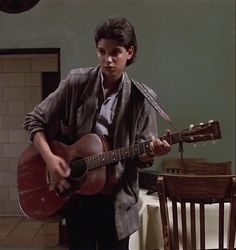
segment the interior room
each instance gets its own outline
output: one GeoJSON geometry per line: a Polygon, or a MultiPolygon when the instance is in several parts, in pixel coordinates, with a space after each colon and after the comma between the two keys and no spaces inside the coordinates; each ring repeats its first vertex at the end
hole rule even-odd
{"type": "MultiPolygon", "coordinates": [[[[57,88],[61,80],[66,78],[71,69],[96,66],[97,62],[94,35],[95,27],[110,16],[121,16],[127,18],[135,27],[138,46],[136,61],[126,69],[130,76],[152,88],[157,94],[157,102],[172,120],[168,122],[158,115],[158,137],[165,138],[166,130],[170,129],[173,138],[170,153],[156,158],[152,166],[139,171],[140,199],[136,204],[140,215],[140,229],[130,236],[129,250],[151,250],[164,249],[162,223],[157,191],[157,178],[170,167],[179,173],[187,174],[183,160],[186,166],[194,162],[225,163],[226,170],[217,175],[236,175],[235,162],[235,0],[229,0],[66,0],[8,1],[0,0],[0,204],[0,249],[67,250],[66,223],[64,219],[38,220],[27,217],[20,206],[18,188],[19,178],[18,174],[19,160],[23,151],[32,143],[27,132],[23,127],[25,115],[57,88]]],[[[210,209],[208,213],[209,220],[206,232],[214,231],[216,218],[215,211],[210,209]]],[[[215,240],[208,235],[206,246],[216,249],[215,240]]],[[[231,209],[226,207],[225,218],[226,223],[231,209]]],[[[209,164],[201,167],[206,174],[209,164]]],[[[227,238],[222,241],[226,247],[227,238]]],[[[227,231],[226,226],[222,231],[227,231]]]]}

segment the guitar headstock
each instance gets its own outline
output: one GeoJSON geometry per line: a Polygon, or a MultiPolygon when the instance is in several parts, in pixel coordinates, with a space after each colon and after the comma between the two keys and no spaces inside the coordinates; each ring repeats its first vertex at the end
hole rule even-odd
{"type": "Polygon", "coordinates": [[[221,137],[221,133],[219,123],[218,121],[210,121],[207,123],[202,123],[198,125],[193,126],[193,125],[189,128],[191,129],[186,129],[181,132],[180,131],[181,142],[193,143],[195,142],[213,140],[222,138],[221,137]]]}

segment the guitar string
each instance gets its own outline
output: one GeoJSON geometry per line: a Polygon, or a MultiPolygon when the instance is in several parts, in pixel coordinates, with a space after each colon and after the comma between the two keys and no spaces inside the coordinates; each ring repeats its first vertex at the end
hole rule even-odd
{"type": "MultiPolygon", "coordinates": [[[[118,162],[118,160],[111,162],[111,160],[107,162],[106,163],[106,159],[110,157],[111,158],[111,155],[116,153],[114,152],[118,152],[121,156],[121,152],[123,149],[123,157],[121,160],[125,158],[124,155],[128,155],[128,157],[132,156],[135,156],[135,149],[137,150],[142,146],[144,146],[143,152],[141,153],[145,153],[147,148],[147,150],[150,149],[150,144],[151,140],[147,140],[147,141],[142,142],[125,147],[102,153],[103,154],[93,155],[80,159],[77,160],[73,160],[67,163],[68,166],[79,166],[81,165],[83,167],[87,165],[86,162],[86,160],[89,164],[89,169],[93,169],[97,167],[100,167],[96,164],[100,159],[100,163],[102,159],[103,161],[105,161],[104,163],[99,166],[102,166],[108,164],[109,162],[111,163],[118,162]],[[103,158],[101,159],[101,156],[105,156],[103,158]],[[92,159],[91,161],[88,159],[92,159]]],[[[171,137],[173,137],[174,135],[173,133],[172,136],[170,134],[169,137],[165,136],[164,136],[160,138],[161,140],[166,139],[168,138],[172,145],[172,142],[171,137]]],[[[140,154],[139,150],[138,153],[139,154],[140,154]]]]}
{"type": "MultiPolygon", "coordinates": [[[[137,149],[137,147],[146,146],[143,153],[147,152],[146,151],[146,149],[150,149],[150,144],[148,148],[147,146],[151,141],[152,140],[148,140],[143,142],[142,142],[132,145],[118,149],[113,150],[108,152],[105,152],[101,154],[89,156],[82,159],[74,160],[70,161],[72,162],[67,162],[67,166],[68,164],[69,166],[73,164],[76,166],[81,164],[85,162],[86,162],[86,158],[89,162],[89,158],[92,158],[101,157],[102,154],[106,159],[106,156],[110,156],[111,154],[115,154],[115,152],[118,152],[118,155],[122,150],[124,151],[123,154],[126,154],[127,150],[128,152],[131,150],[137,149]]],[[[160,140],[167,139],[168,137],[169,141],[171,141],[171,137],[175,135],[173,133],[172,136],[170,134],[169,137],[165,136],[159,138],[162,139],[160,140]]],[[[93,159],[94,162],[99,159],[93,159]]],[[[91,165],[94,166],[96,166],[95,163],[91,165]]],[[[103,164],[107,164],[106,162],[103,164]]],[[[115,162],[117,162],[116,160],[115,162]]]]}
{"type": "MultiPolygon", "coordinates": [[[[102,158],[103,162],[105,158],[111,157],[112,154],[115,154],[116,151],[120,156],[122,152],[123,149],[123,155],[131,153],[133,153],[132,157],[133,156],[135,156],[135,149],[140,149],[138,148],[145,145],[147,146],[150,142],[152,140],[147,140],[149,141],[146,141],[129,146],[118,149],[113,150],[111,151],[105,152],[102,154],[94,155],[86,157],[82,159],[77,160],[73,160],[67,163],[68,166],[77,166],[79,165],[86,166],[86,158],[88,163],[89,162],[92,167],[96,166],[96,162],[99,160],[101,161],[101,156],[105,156],[102,158]],[[93,162],[89,161],[89,159],[92,159],[93,162]],[[132,150],[134,151],[130,152],[128,152],[132,150]]],[[[174,139],[176,135],[179,136],[184,134],[184,131],[181,132],[170,135],[167,135],[160,138],[162,140],[164,139],[169,141],[170,144],[176,143],[174,139]]],[[[150,146],[146,148],[145,147],[143,153],[145,152],[147,151],[145,150],[150,148],[150,146]]],[[[109,163],[105,162],[104,161],[104,166],[105,165],[109,163]]],[[[182,141],[182,136],[180,140],[179,138],[179,142],[182,141]]],[[[113,163],[118,161],[114,161],[110,163],[113,163]]],[[[203,129],[202,127],[201,125],[201,129],[203,129]]],[[[193,131],[193,127],[191,130],[193,131]]],[[[211,126],[213,125],[211,124],[210,124],[211,126]]]]}
{"type": "MultiPolygon", "coordinates": [[[[108,152],[105,152],[101,154],[89,156],[82,159],[74,160],[70,161],[72,162],[67,162],[67,165],[70,166],[77,166],[81,165],[82,166],[86,166],[86,159],[89,164],[89,168],[91,169],[96,168],[98,162],[105,161],[101,166],[108,164],[109,162],[112,163],[118,162],[118,160],[114,160],[112,162],[110,158],[108,162],[105,160],[114,156],[115,152],[117,152],[117,154],[121,155],[121,151],[123,150],[123,158],[121,160],[126,157],[124,155],[128,155],[128,157],[134,156],[135,156],[135,150],[137,151],[138,155],[140,154],[139,150],[143,145],[143,152],[141,153],[145,153],[150,147],[149,142],[150,144],[151,140],[147,140],[149,141],[146,141],[129,146],[118,149],[113,150],[108,152]],[[101,156],[104,156],[102,159],[101,156]]],[[[165,135],[164,137],[159,138],[161,139],[166,139],[165,135]]]]}
{"type": "Polygon", "coordinates": [[[89,164],[90,168],[94,168],[98,165],[96,163],[103,161],[105,161],[104,163],[105,165],[109,163],[106,162],[107,158],[110,158],[108,162],[112,161],[111,163],[117,162],[119,161],[114,158],[113,159],[115,160],[111,160],[112,156],[113,158],[116,151],[121,157],[122,154],[123,158],[121,160],[126,157],[124,156],[127,155],[129,156],[127,157],[135,156],[135,150],[138,154],[139,156],[140,152],[139,150],[141,146],[142,148],[143,146],[143,153],[147,151],[145,150],[151,148],[148,146],[150,141],[146,141],[138,144],[136,144],[122,148],[118,149],[103,153],[103,154],[94,155],[83,158],[84,159],[73,160],[67,163],[68,166],[86,166],[86,160],[89,164]],[[101,156],[105,156],[103,157],[101,159],[101,156]],[[122,152],[121,152],[123,149],[123,155],[122,152]]]}

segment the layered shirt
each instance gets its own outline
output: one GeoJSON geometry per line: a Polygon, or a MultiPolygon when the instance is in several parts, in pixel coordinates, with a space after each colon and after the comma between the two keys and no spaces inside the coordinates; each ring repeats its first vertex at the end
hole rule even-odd
{"type": "Polygon", "coordinates": [[[105,92],[103,84],[104,79],[102,73],[101,74],[101,82],[102,96],[101,100],[100,109],[95,128],[95,133],[99,135],[109,137],[107,138],[112,138],[115,124],[114,123],[115,112],[118,99],[118,94],[121,89],[123,85],[123,74],[121,80],[118,84],[118,88],[109,96],[105,98],[105,92]]]}

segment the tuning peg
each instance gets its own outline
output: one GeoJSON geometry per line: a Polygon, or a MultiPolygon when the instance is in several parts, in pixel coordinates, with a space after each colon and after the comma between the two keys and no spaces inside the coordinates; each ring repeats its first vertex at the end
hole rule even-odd
{"type": "Polygon", "coordinates": [[[214,121],[213,120],[209,120],[208,123],[213,123],[214,121]]]}
{"type": "Polygon", "coordinates": [[[190,130],[195,126],[192,124],[191,123],[189,127],[190,129],[190,130]]]}
{"type": "Polygon", "coordinates": [[[204,123],[200,122],[202,123],[199,123],[200,126],[204,125],[204,123]]]}

